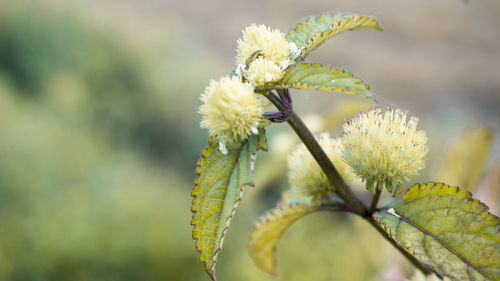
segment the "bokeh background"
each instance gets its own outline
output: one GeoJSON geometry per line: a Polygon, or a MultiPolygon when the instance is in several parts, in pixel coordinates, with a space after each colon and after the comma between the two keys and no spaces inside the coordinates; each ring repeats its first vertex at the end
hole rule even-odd
{"type": "MultiPolygon", "coordinates": [[[[235,46],[243,28],[251,23],[262,23],[285,31],[304,17],[327,11],[341,11],[374,15],[384,25],[384,31],[362,30],[341,35],[320,48],[308,60],[331,64],[349,70],[369,83],[385,106],[401,107],[421,118],[420,127],[427,131],[430,142],[429,171],[439,162],[444,148],[471,128],[488,126],[495,136],[479,185],[479,195],[498,215],[500,179],[500,153],[498,135],[500,128],[500,0],[443,0],[437,1],[391,0],[354,1],[316,0],[307,1],[263,0],[254,1],[228,0],[146,0],[14,1],[0,0],[0,280],[209,280],[198,261],[190,231],[190,196],[196,161],[209,135],[199,128],[198,97],[210,80],[226,75],[234,66],[235,46]]],[[[361,220],[341,215],[315,214],[295,224],[280,244],[280,280],[401,280],[409,270],[390,246],[361,220]]],[[[285,125],[275,125],[268,129],[270,152],[259,155],[255,189],[249,190],[234,220],[218,263],[219,280],[273,280],[255,268],[245,252],[245,240],[253,222],[260,214],[274,205],[284,187],[284,171],[272,173],[276,165],[265,165],[282,156],[284,144],[297,140],[285,125]]],[[[359,103],[360,97],[295,91],[294,95],[296,110],[313,121],[347,104],[359,103]]],[[[426,171],[416,181],[432,180],[432,172],[426,171]]],[[[363,103],[355,106],[367,107],[376,105],[363,103]]],[[[339,133],[332,124],[332,133],[339,133]]]]}

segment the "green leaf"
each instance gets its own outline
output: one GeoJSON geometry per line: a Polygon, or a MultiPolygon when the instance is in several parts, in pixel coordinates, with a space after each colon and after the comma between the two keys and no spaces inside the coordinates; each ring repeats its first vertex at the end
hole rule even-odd
{"type": "Polygon", "coordinates": [[[301,218],[311,213],[323,210],[328,210],[332,211],[339,210],[335,205],[323,206],[315,206],[299,203],[292,203],[288,204],[282,204],[268,211],[259,218],[254,225],[248,237],[247,249],[252,260],[257,267],[267,273],[277,276],[278,272],[277,267],[277,260],[276,255],[277,245],[289,227],[295,222],[301,218]]]}
{"type": "Polygon", "coordinates": [[[299,48],[305,46],[305,45],[309,39],[318,33],[327,31],[333,23],[337,22],[349,16],[349,15],[338,13],[336,14],[325,14],[318,16],[313,16],[299,23],[288,31],[286,38],[288,42],[295,43],[299,48]]]}
{"type": "Polygon", "coordinates": [[[397,244],[420,261],[425,266],[429,267],[442,276],[446,276],[456,280],[500,280],[500,219],[494,215],[488,212],[488,207],[479,201],[471,197],[471,193],[462,189],[440,183],[431,183],[417,184],[406,192],[402,201],[389,210],[382,210],[372,215],[376,222],[394,239],[397,244]]]}
{"type": "Polygon", "coordinates": [[[315,49],[327,40],[341,33],[361,28],[373,28],[378,30],[382,30],[382,27],[374,17],[359,15],[331,14],[327,14],[317,17],[312,17],[307,20],[300,23],[294,28],[289,31],[287,35],[287,40],[296,44],[298,48],[302,48],[299,60],[303,59],[315,49]]]}
{"type": "Polygon", "coordinates": [[[210,138],[208,146],[202,151],[201,156],[197,164],[196,176],[192,193],[193,199],[191,209],[193,213],[191,222],[193,226],[192,237],[195,241],[195,246],[199,253],[199,259],[203,264],[205,270],[215,281],[215,265],[231,220],[243,193],[245,187],[254,185],[253,178],[253,163],[255,159],[255,154],[258,149],[268,150],[264,130],[260,130],[259,135],[252,135],[244,143],[228,145],[228,154],[223,154],[219,149],[219,143],[216,137],[210,138]]]}
{"type": "Polygon", "coordinates": [[[279,81],[275,87],[280,88],[311,89],[309,90],[322,90],[359,95],[370,98],[376,101],[374,93],[370,90],[370,86],[365,83],[360,79],[356,78],[352,74],[341,69],[337,69],[327,65],[306,63],[297,63],[288,67],[285,71],[283,78],[279,81]]]}
{"type": "Polygon", "coordinates": [[[484,171],[484,167],[489,157],[489,153],[491,149],[494,135],[492,129],[484,127],[479,127],[467,131],[455,138],[453,142],[449,144],[443,154],[441,165],[436,169],[435,178],[453,185],[457,185],[470,190],[474,190],[477,186],[480,179],[484,171]]]}

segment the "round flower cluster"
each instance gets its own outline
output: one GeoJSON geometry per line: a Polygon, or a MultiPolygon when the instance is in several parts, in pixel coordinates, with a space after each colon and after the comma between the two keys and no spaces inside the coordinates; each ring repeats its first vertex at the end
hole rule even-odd
{"type": "Polygon", "coordinates": [[[238,64],[245,64],[247,59],[256,51],[261,51],[264,57],[272,61],[277,63],[288,60],[290,55],[289,45],[283,33],[277,29],[272,30],[264,25],[258,25],[252,24],[244,29],[242,39],[237,40],[237,54],[236,59],[238,64]]]}
{"type": "Polygon", "coordinates": [[[208,129],[211,135],[218,135],[221,141],[244,141],[251,133],[258,134],[258,128],[262,120],[263,107],[267,104],[261,97],[255,94],[252,86],[247,83],[242,83],[238,77],[234,76],[232,78],[224,77],[218,81],[212,80],[200,99],[205,103],[200,107],[199,111],[203,116],[201,127],[208,129]]]}
{"type": "Polygon", "coordinates": [[[383,115],[380,109],[373,109],[366,113],[359,114],[343,125],[344,133],[342,138],[343,152],[343,158],[351,167],[353,172],[366,183],[367,189],[374,193],[377,185],[380,190],[384,185],[390,193],[396,185],[396,195],[401,191],[400,185],[425,167],[424,159],[428,151],[426,132],[417,130],[418,117],[410,117],[407,123],[407,114],[399,110],[388,110],[383,115]]]}
{"type": "Polygon", "coordinates": [[[237,40],[237,53],[236,60],[238,65],[244,70],[242,74],[252,83],[257,86],[262,86],[268,83],[275,82],[281,79],[284,73],[284,70],[290,63],[291,50],[294,50],[295,44],[289,44],[282,32],[276,29],[272,30],[264,25],[257,25],[253,24],[244,29],[242,39],[237,40]],[[258,53],[253,61],[248,61],[249,58],[257,52],[258,53]]]}
{"type": "MultiPolygon", "coordinates": [[[[289,181],[292,186],[292,190],[298,190],[300,195],[307,197],[312,197],[318,199],[324,196],[329,192],[334,192],[335,188],[330,182],[317,163],[305,146],[301,144],[290,154],[287,160],[289,169],[288,176],[289,181]]],[[[354,179],[354,175],[351,171],[350,167],[342,160],[342,147],[340,138],[333,138],[327,133],[323,133],[318,136],[318,142],[333,163],[336,167],[343,178],[349,185],[354,179]]]]}
{"type": "Polygon", "coordinates": [[[284,73],[284,69],[289,63],[291,44],[290,47],[283,33],[277,29],[273,30],[263,25],[252,24],[243,30],[243,37],[237,41],[237,66],[236,75],[229,77],[224,77],[217,81],[212,80],[199,99],[204,103],[199,110],[203,117],[200,127],[208,129],[211,135],[217,135],[221,142],[221,151],[225,152],[225,142],[239,142],[245,140],[252,134],[258,134],[258,128],[267,124],[262,117],[263,109],[267,104],[260,96],[255,93],[255,87],[275,82],[281,79],[284,73]]]}

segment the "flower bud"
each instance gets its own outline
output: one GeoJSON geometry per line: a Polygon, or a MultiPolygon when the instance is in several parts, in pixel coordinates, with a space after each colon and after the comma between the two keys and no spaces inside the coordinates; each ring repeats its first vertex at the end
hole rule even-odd
{"type": "Polygon", "coordinates": [[[263,57],[259,57],[250,63],[249,68],[246,74],[246,78],[251,82],[258,86],[266,85],[264,84],[268,83],[275,82],[281,79],[284,73],[281,67],[274,62],[270,60],[263,57]]]}

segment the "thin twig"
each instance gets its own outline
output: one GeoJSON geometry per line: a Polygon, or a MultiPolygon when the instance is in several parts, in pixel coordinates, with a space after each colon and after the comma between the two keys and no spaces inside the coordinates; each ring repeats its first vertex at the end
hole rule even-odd
{"type": "MultiPolygon", "coordinates": [[[[296,113],[292,109],[290,112],[290,118],[287,122],[292,128],[317,162],[329,180],[336,189],[336,194],[347,203],[354,209],[355,209],[357,214],[364,217],[368,214],[367,209],[364,205],[354,194],[350,188],[345,182],[334,165],[319,144],[311,132],[296,113]]],[[[282,112],[288,109],[284,106],[284,102],[275,95],[270,94],[265,96],[282,112]]]]}
{"type": "MultiPolygon", "coordinates": [[[[401,253],[416,267],[425,274],[429,274],[432,272],[426,268],[413,256],[397,245],[397,244],[373,218],[364,203],[356,197],[350,188],[345,182],[335,167],[317,141],[313,135],[300,118],[293,110],[290,110],[290,118],[287,122],[292,128],[301,140],[317,162],[329,180],[336,188],[336,192],[347,204],[352,213],[362,216],[364,218],[388,241],[401,253]]],[[[287,107],[282,99],[273,93],[269,93],[266,97],[275,105],[277,109],[283,112],[287,110],[287,107]]],[[[373,200],[370,209],[377,205],[378,199],[373,200]]],[[[375,197],[379,197],[381,195],[376,193],[375,197]]]]}

